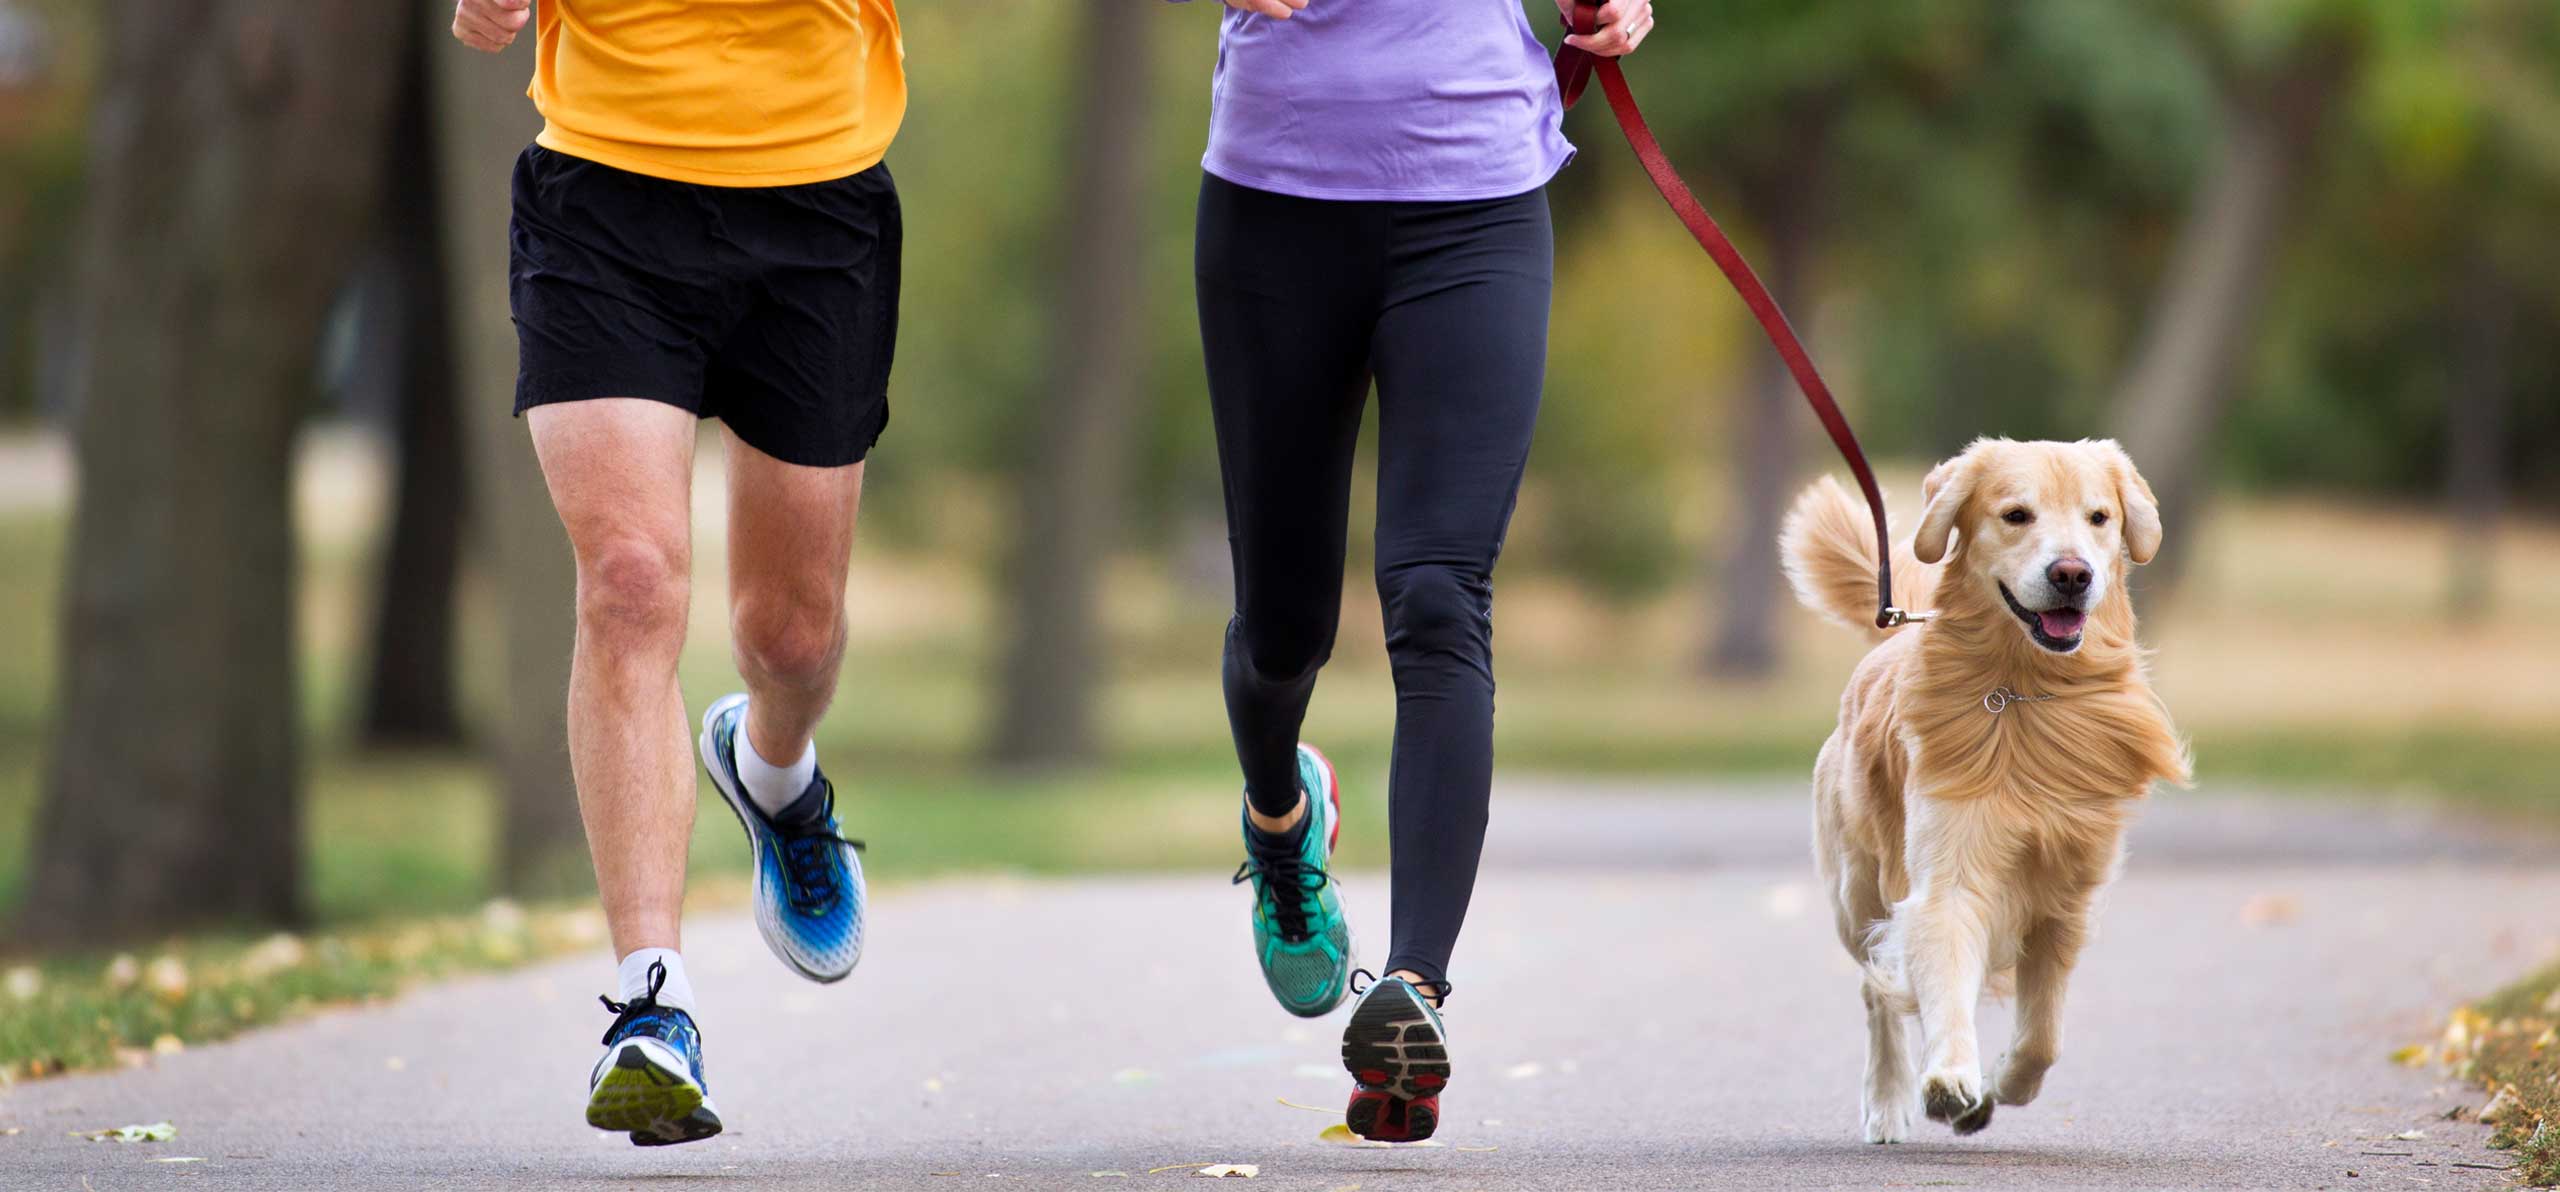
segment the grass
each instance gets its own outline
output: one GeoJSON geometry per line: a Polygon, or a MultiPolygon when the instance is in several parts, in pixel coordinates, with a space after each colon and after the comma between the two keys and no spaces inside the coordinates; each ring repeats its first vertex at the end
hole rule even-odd
{"type": "Polygon", "coordinates": [[[2462,1076],[2481,1082],[2494,1100],[2482,1110],[2481,1120],[2496,1127],[2490,1145],[2515,1155],[2515,1175],[2529,1187],[2560,1186],[2560,964],[2555,964],[2457,1013],[2449,1026],[2442,1054],[2462,1076]]]}
{"type": "Polygon", "coordinates": [[[147,1056],[217,1039],[324,1005],[384,998],[413,982],[455,973],[510,966],[538,956],[601,943],[605,929],[591,906],[528,912],[509,902],[494,902],[478,915],[436,917],[305,937],[282,933],[253,938],[216,935],[173,941],[158,948],[110,954],[66,954],[12,967],[0,974],[0,1086],[16,1079],[144,1061],[147,1056]]]}

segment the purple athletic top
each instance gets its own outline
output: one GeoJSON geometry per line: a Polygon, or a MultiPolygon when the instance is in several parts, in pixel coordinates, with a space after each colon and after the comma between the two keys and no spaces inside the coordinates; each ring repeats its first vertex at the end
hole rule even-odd
{"type": "Polygon", "coordinates": [[[1570,160],[1575,150],[1561,133],[1562,110],[1553,71],[1517,0],[1314,0],[1285,21],[1228,9],[1224,17],[1204,169],[1245,187],[1315,199],[1455,201],[1513,196],[1539,188],[1570,160]]]}

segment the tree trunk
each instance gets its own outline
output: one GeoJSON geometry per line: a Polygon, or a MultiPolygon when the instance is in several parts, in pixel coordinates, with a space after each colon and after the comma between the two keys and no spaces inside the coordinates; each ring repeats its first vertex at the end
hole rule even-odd
{"type": "Polygon", "coordinates": [[[1114,538],[1139,364],[1147,111],[1150,14],[1140,4],[1095,5],[1082,22],[1082,84],[1070,158],[1072,175],[1056,237],[1065,249],[1053,347],[1062,386],[1042,407],[1040,434],[1029,443],[1016,525],[1020,534],[1009,567],[1011,634],[1001,677],[992,757],[1005,764],[1043,767],[1090,757],[1096,746],[1096,693],[1103,681],[1097,589],[1114,538]]]}
{"type": "Polygon", "coordinates": [[[545,894],[592,888],[566,752],[566,694],[574,631],[575,565],[524,428],[511,414],[517,349],[508,306],[509,179],[514,159],[541,126],[523,91],[531,66],[531,36],[504,55],[480,55],[449,43],[450,4],[427,0],[413,13],[431,29],[435,119],[440,171],[415,177],[423,184],[437,184],[451,293],[458,401],[463,411],[471,506],[484,566],[493,579],[503,641],[503,696],[490,737],[500,799],[500,884],[511,893],[545,894]]]}
{"type": "MultiPolygon", "coordinates": [[[[1732,466],[1737,491],[1735,538],[1722,570],[1718,628],[1702,663],[1706,673],[1719,678],[1760,679],[1775,671],[1779,660],[1775,619],[1783,597],[1776,541],[1795,472],[1794,450],[1801,400],[1780,356],[1758,340],[1755,326],[1753,364],[1738,433],[1731,434],[1732,466]]],[[[1819,205],[1830,104],[1810,102],[1797,112],[1799,153],[1777,168],[1766,183],[1748,187],[1769,241],[1764,279],[1777,303],[1794,318],[1806,318],[1811,261],[1822,232],[1823,216],[1819,205]]]]}
{"type": "Polygon", "coordinates": [[[300,824],[295,662],[296,558],[290,509],[293,435],[311,397],[322,319],[359,246],[375,189],[400,18],[378,6],[290,4],[280,0],[115,0],[107,10],[78,279],[82,346],[75,366],[75,448],[81,480],[62,621],[60,717],[19,938],[32,942],[97,941],[212,921],[290,921],[299,912],[300,824]]]}
{"type": "MultiPolygon", "coordinates": [[[[389,330],[395,357],[391,388],[397,464],[393,521],[382,560],[371,656],[357,728],[362,743],[372,746],[452,746],[463,738],[455,696],[454,610],[464,510],[462,437],[456,401],[448,288],[437,189],[426,184],[385,187],[379,236],[390,258],[391,318],[378,321],[389,330]]],[[[395,177],[427,180],[438,175],[427,56],[452,42],[413,27],[407,40],[386,160],[395,177]]]]}
{"type": "MultiPolygon", "coordinates": [[[[2225,97],[2222,144],[2174,249],[2153,304],[2147,330],[2116,396],[2117,434],[2154,490],[2170,534],[2192,534],[2214,460],[2213,443],[2254,339],[2268,276],[2284,241],[2283,233],[2315,154],[2320,128],[2347,78],[2352,59],[2344,46],[2322,40],[2302,48],[2276,77],[2258,85],[2235,85],[2225,97]]],[[[2191,552],[2170,550],[2144,572],[2143,585],[2154,600],[2174,586],[2191,552]]]]}
{"type": "Polygon", "coordinates": [[[2516,297],[2484,253],[2467,269],[2462,301],[2456,308],[2461,323],[2451,338],[2458,348],[2447,402],[2447,508],[2449,544],[2446,611],[2458,621],[2471,621],[2490,610],[2494,596],[2494,558],[2499,516],[2503,502],[2506,414],[2513,382],[2511,354],[2516,317],[2516,297]]]}

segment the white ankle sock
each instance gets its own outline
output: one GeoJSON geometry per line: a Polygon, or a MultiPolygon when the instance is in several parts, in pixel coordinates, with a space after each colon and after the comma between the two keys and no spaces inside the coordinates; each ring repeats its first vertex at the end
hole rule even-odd
{"type": "Polygon", "coordinates": [[[675,950],[651,947],[638,949],[621,959],[618,966],[618,1000],[627,1002],[646,995],[650,985],[649,971],[653,963],[665,965],[665,976],[656,998],[658,1004],[694,1013],[696,1005],[694,991],[686,974],[681,957],[675,950]]]}
{"type": "Polygon", "coordinates": [[[743,747],[735,750],[737,770],[749,799],[768,816],[777,815],[800,797],[814,779],[817,763],[813,740],[795,762],[782,765],[773,764],[762,757],[741,724],[736,740],[743,747]]]}

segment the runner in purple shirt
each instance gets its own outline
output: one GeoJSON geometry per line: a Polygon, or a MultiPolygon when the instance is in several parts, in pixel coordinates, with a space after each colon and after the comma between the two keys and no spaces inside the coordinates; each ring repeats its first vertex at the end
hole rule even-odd
{"type": "MultiPolygon", "coordinates": [[[[1440,1006],[1451,990],[1446,968],[1470,898],[1487,820],[1492,761],[1491,575],[1513,509],[1539,403],[1552,279],[1552,232],[1542,187],[1570,158],[1553,71],[1516,0],[1226,0],[1195,246],[1198,307],[1229,520],[1235,599],[1223,660],[1226,704],[1245,783],[1243,881],[1254,884],[1254,945],[1270,991],[1293,1014],[1319,1017],[1359,994],[1341,1049],[1356,1085],[1345,1118],[1370,1139],[1412,1141],[1432,1135],[1452,1066],[1440,1006]],[[1352,464],[1363,404],[1374,380],[1380,405],[1375,566],[1398,702],[1389,785],[1394,908],[1385,975],[1357,988],[1348,923],[1328,867],[1340,820],[1332,765],[1297,736],[1339,618],[1352,464]]],[[[1604,57],[1631,52],[1654,24],[1650,0],[1610,0],[1596,33],[1567,40],[1604,57]]]]}

